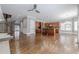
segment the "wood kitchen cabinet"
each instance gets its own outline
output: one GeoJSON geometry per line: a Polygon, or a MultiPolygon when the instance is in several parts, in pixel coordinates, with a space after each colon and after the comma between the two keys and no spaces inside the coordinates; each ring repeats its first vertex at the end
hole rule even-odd
{"type": "Polygon", "coordinates": [[[50,23],[44,23],[44,27],[45,26],[42,31],[42,34],[45,35],[54,35],[55,33],[59,33],[59,23],[58,22],[54,23],[56,22],[52,23],[54,22],[50,23]]]}
{"type": "Polygon", "coordinates": [[[44,35],[54,35],[54,31],[56,33],[59,33],[59,22],[54,22],[46,23],[40,22],[36,22],[36,33],[40,33],[44,35]]]}

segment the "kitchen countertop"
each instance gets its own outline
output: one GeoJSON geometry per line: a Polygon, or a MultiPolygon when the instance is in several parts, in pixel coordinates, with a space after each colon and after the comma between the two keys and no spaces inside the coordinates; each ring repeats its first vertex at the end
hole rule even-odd
{"type": "Polygon", "coordinates": [[[9,40],[13,38],[14,37],[6,33],[0,33],[0,42],[3,41],[9,40]]]}

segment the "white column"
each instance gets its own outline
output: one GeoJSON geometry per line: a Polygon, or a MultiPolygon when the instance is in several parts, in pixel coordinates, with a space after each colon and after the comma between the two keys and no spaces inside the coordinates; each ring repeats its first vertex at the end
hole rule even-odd
{"type": "Polygon", "coordinates": [[[74,17],[72,20],[72,34],[74,31],[74,17]]]}
{"type": "Polygon", "coordinates": [[[78,37],[77,41],[79,44],[79,4],[78,7],[78,35],[77,33],[78,37]]]}
{"type": "Polygon", "coordinates": [[[78,28],[77,32],[78,30],[77,35],[78,39],[77,37],[77,43],[78,45],[77,45],[79,49],[79,7],[78,8],[78,25],[77,23],[78,27],[78,28]]]}

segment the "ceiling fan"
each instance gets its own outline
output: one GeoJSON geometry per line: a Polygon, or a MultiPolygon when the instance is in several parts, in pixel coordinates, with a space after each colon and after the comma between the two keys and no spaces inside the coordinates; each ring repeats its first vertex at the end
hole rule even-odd
{"type": "Polygon", "coordinates": [[[41,11],[37,10],[37,6],[38,5],[34,4],[32,9],[27,11],[35,11],[37,13],[41,13],[39,12],[41,11]]]}

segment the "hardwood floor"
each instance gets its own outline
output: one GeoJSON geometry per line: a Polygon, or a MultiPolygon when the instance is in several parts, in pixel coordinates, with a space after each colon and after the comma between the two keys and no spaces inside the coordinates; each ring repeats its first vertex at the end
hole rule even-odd
{"type": "Polygon", "coordinates": [[[54,36],[45,36],[40,34],[34,35],[36,36],[32,35],[28,36],[25,34],[21,33],[20,38],[19,40],[13,39],[9,41],[10,43],[9,42],[10,46],[10,50],[12,54],[45,54],[60,53],[78,53],[79,50],[76,42],[77,37],[73,35],[61,35],[57,34],[54,36]]]}

